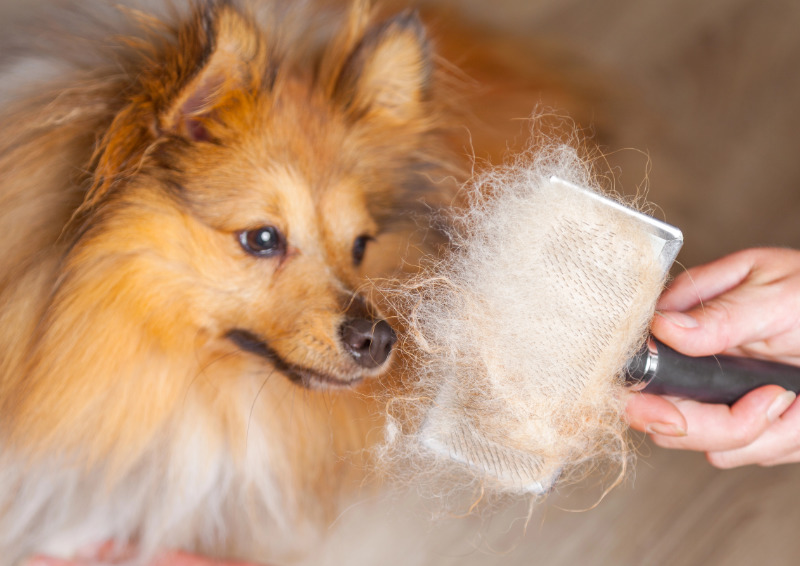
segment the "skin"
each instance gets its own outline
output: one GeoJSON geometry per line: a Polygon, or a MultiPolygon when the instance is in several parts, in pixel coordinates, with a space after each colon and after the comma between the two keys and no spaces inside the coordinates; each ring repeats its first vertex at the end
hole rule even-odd
{"type": "MultiPolygon", "coordinates": [[[[667,345],[691,357],[724,354],[766,359],[800,366],[800,250],[761,248],[740,251],[708,264],[691,269],[677,277],[660,299],[652,327],[653,334],[667,345]]],[[[631,428],[649,433],[654,443],[662,447],[705,452],[710,463],[719,468],[730,468],[753,464],[765,466],[800,462],[800,403],[795,403],[795,394],[776,385],[768,385],[750,392],[732,406],[699,403],[695,401],[641,393],[632,395],[627,406],[627,414],[631,428]]]]}

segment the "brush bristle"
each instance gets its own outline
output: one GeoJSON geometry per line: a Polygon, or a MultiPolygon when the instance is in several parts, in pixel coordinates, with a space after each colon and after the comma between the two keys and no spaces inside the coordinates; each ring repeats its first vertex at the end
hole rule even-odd
{"type": "Polygon", "coordinates": [[[539,146],[511,166],[490,171],[466,187],[469,204],[454,220],[452,254],[396,296],[408,315],[405,348],[412,353],[410,394],[406,401],[394,401],[389,411],[405,419],[391,420],[387,454],[400,455],[416,467],[480,486],[481,493],[539,494],[550,489],[557,478],[575,479],[605,461],[624,465],[628,455],[623,412],[625,400],[622,372],[626,361],[642,342],[665,278],[642,224],[579,192],[549,180],[553,174],[586,187],[593,187],[582,160],[566,145],[539,146]]]}

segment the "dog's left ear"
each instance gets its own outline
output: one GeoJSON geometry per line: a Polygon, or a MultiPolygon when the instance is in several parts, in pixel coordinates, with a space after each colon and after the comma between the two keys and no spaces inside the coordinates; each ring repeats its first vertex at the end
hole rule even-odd
{"type": "Polygon", "coordinates": [[[356,118],[366,117],[401,122],[409,121],[418,117],[422,111],[423,104],[428,95],[432,67],[429,46],[423,27],[415,13],[398,16],[377,27],[368,29],[344,63],[334,84],[333,97],[336,102],[342,105],[356,118]]]}
{"type": "Polygon", "coordinates": [[[269,68],[267,49],[251,21],[226,2],[217,1],[212,3],[204,12],[198,15],[199,22],[188,32],[198,34],[197,40],[203,48],[199,60],[188,62],[190,68],[184,71],[188,78],[175,94],[159,117],[159,129],[163,132],[180,135],[193,141],[205,141],[213,137],[209,130],[213,125],[221,109],[231,106],[246,91],[261,88],[258,82],[269,78],[264,74],[264,68],[269,68]]]}

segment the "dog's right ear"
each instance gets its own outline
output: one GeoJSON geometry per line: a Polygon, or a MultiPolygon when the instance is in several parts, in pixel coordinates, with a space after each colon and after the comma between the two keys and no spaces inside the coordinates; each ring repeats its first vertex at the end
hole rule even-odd
{"type": "Polygon", "coordinates": [[[206,141],[214,138],[214,130],[223,122],[221,114],[225,110],[230,110],[244,102],[244,93],[263,88],[263,82],[274,80],[274,72],[270,73],[269,51],[255,25],[227,2],[218,0],[197,13],[194,24],[181,32],[173,66],[181,78],[158,117],[159,132],[181,136],[192,141],[206,141]]]}

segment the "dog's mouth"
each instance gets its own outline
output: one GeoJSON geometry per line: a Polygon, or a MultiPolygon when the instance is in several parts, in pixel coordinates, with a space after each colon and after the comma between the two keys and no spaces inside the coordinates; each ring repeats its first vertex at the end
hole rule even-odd
{"type": "Polygon", "coordinates": [[[313,369],[288,362],[282,357],[265,341],[252,332],[241,329],[235,329],[228,332],[225,336],[242,350],[259,356],[266,359],[279,371],[291,381],[306,388],[350,388],[363,380],[363,376],[356,376],[349,379],[344,379],[313,369]]]}

